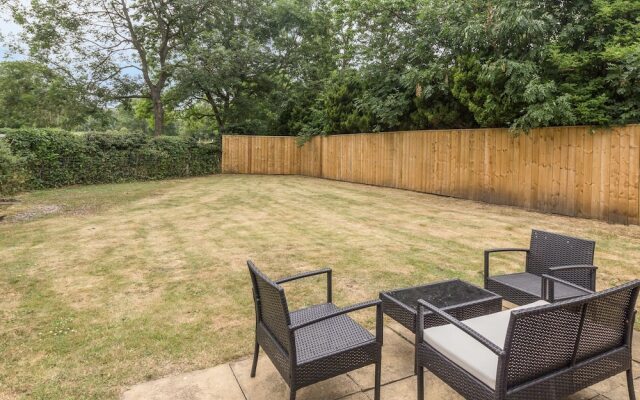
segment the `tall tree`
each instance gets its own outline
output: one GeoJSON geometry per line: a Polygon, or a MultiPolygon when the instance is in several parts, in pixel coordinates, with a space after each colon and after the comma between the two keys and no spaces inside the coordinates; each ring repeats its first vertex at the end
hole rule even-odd
{"type": "Polygon", "coordinates": [[[445,80],[450,94],[472,113],[477,124],[483,126],[506,126],[519,130],[552,125],[605,125],[629,123],[640,120],[640,97],[637,90],[640,75],[637,65],[640,55],[640,3],[635,0],[582,0],[569,2],[520,0],[428,0],[422,6],[418,24],[423,28],[416,46],[415,59],[432,59],[431,66],[420,71],[446,71],[445,80]]]}
{"type": "Polygon", "coordinates": [[[26,61],[6,61],[0,63],[0,127],[18,128],[23,127],[54,127],[68,129],[75,129],[90,117],[103,121],[107,117],[98,104],[86,96],[82,89],[75,86],[64,77],[44,65],[26,61]]]}
{"type": "Polygon", "coordinates": [[[185,51],[185,68],[179,69],[177,83],[171,92],[173,97],[180,98],[182,107],[188,108],[200,103],[207,104],[211,111],[201,116],[214,118],[219,132],[297,134],[301,125],[298,120],[307,118],[308,109],[322,88],[323,80],[329,77],[334,68],[338,49],[333,46],[334,22],[329,0],[280,0],[269,2],[262,0],[222,0],[217,3],[212,12],[203,17],[204,31],[185,51]],[[297,124],[294,128],[289,123],[297,124]]]}
{"type": "Polygon", "coordinates": [[[70,77],[84,83],[88,92],[114,99],[137,97],[150,99],[153,105],[154,123],[154,135],[160,135],[163,131],[164,109],[162,96],[181,59],[180,48],[190,41],[199,31],[201,17],[205,14],[209,1],[203,0],[33,0],[28,7],[23,7],[19,1],[12,7],[15,20],[23,26],[22,38],[27,43],[30,54],[35,58],[65,73],[70,77]]]}
{"type": "Polygon", "coordinates": [[[251,113],[260,102],[259,93],[266,94],[269,83],[268,74],[272,67],[272,58],[269,46],[269,32],[267,3],[262,0],[223,0],[216,1],[210,12],[200,18],[204,30],[184,48],[184,63],[177,73],[177,85],[172,89],[171,97],[182,103],[183,107],[198,109],[195,105],[200,101],[210,107],[210,113],[199,113],[203,117],[210,117],[215,120],[219,133],[226,133],[229,123],[240,123],[239,119],[252,119],[251,113]],[[238,109],[241,105],[245,110],[238,109]]]}
{"type": "Polygon", "coordinates": [[[556,38],[547,45],[549,55],[546,67],[550,76],[558,83],[560,90],[568,96],[577,123],[599,125],[626,124],[640,121],[640,2],[636,0],[583,0],[568,2],[549,2],[551,11],[558,22],[556,38]]]}
{"type": "Polygon", "coordinates": [[[277,88],[272,97],[274,103],[279,104],[276,110],[278,117],[275,130],[281,134],[297,135],[302,133],[306,135],[321,132],[314,128],[319,122],[322,109],[318,109],[317,104],[322,101],[320,97],[324,88],[336,69],[340,68],[340,60],[350,57],[350,55],[341,55],[339,24],[336,18],[336,7],[333,0],[277,0],[273,9],[273,20],[274,32],[271,46],[277,61],[273,78],[277,88]]]}

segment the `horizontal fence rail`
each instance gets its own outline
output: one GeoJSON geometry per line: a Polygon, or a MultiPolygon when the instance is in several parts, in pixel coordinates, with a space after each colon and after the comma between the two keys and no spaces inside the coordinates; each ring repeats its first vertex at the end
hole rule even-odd
{"type": "Polygon", "coordinates": [[[339,135],[313,138],[302,146],[298,146],[295,137],[223,136],[222,172],[227,173],[260,174],[295,174],[411,190],[580,217],[595,218],[617,223],[640,224],[640,124],[594,131],[587,127],[563,127],[538,129],[517,136],[505,129],[448,130],[339,135]]]}

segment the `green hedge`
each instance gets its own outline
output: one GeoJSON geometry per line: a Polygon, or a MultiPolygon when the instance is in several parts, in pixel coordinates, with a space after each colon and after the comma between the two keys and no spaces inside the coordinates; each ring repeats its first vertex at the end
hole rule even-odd
{"type": "Polygon", "coordinates": [[[10,147],[6,141],[0,140],[0,195],[11,195],[21,190],[24,186],[26,175],[23,167],[23,163],[21,159],[12,154],[10,147]]]}
{"type": "MultiPolygon", "coordinates": [[[[39,189],[81,184],[113,183],[140,180],[150,180],[211,174],[218,172],[220,153],[219,148],[211,143],[201,143],[194,139],[178,137],[151,137],[137,133],[74,133],[51,129],[0,129],[0,137],[9,144],[13,156],[22,161],[18,162],[26,172],[26,178],[23,189],[39,189]]],[[[6,190],[0,187],[0,192],[6,190]]]]}

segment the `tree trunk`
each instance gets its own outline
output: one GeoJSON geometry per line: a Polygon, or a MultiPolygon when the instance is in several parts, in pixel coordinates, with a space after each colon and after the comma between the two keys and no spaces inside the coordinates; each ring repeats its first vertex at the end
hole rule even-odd
{"type": "Polygon", "coordinates": [[[161,97],[161,94],[159,90],[151,90],[151,97],[153,105],[154,123],[154,136],[159,136],[163,134],[164,122],[164,109],[161,97]]]}
{"type": "Polygon", "coordinates": [[[202,89],[207,100],[211,107],[218,126],[218,132],[220,136],[224,133],[225,129],[225,120],[226,114],[222,115],[214,97],[212,93],[209,91],[202,89]]]}

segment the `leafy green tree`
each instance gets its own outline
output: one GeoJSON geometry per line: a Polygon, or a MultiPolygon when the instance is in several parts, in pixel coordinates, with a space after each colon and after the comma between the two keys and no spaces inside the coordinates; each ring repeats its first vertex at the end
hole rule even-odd
{"type": "MultiPolygon", "coordinates": [[[[152,102],[148,99],[132,99],[132,107],[136,120],[141,121],[146,121],[147,125],[144,131],[153,131],[155,122],[154,113],[154,107],[152,102]]],[[[175,136],[178,135],[178,125],[179,113],[174,110],[171,104],[165,105],[164,116],[164,122],[163,135],[175,136]]]]}
{"type": "Polygon", "coordinates": [[[425,45],[426,41],[434,41],[432,32],[426,31],[420,18],[425,1],[411,0],[394,1],[378,0],[367,2],[350,0],[333,2],[334,38],[333,44],[338,50],[336,67],[330,77],[324,80],[321,94],[299,130],[307,135],[317,133],[336,133],[436,128],[455,126],[465,127],[474,126],[473,118],[465,107],[458,102],[452,94],[446,78],[447,69],[437,62],[439,56],[432,46],[425,45]]]}
{"type": "Polygon", "coordinates": [[[526,129],[533,126],[543,126],[573,121],[566,96],[562,96],[555,81],[546,76],[543,63],[547,54],[545,46],[552,36],[556,23],[544,2],[506,0],[494,1],[433,0],[425,3],[419,18],[425,30],[424,35],[425,42],[416,47],[415,59],[432,59],[430,67],[437,71],[447,70],[446,81],[451,95],[472,114],[476,124],[480,126],[508,126],[526,129]]]}
{"type": "Polygon", "coordinates": [[[206,104],[196,104],[191,107],[180,110],[175,110],[178,115],[176,121],[180,135],[181,135],[201,140],[209,140],[214,138],[216,127],[214,121],[204,116],[208,113],[210,107],[206,104]]]}
{"type": "Polygon", "coordinates": [[[267,4],[261,0],[224,0],[216,3],[211,12],[201,18],[204,29],[184,50],[184,62],[177,72],[177,83],[169,95],[184,108],[194,108],[194,114],[214,119],[219,133],[226,133],[230,125],[236,125],[244,119],[250,119],[260,102],[260,94],[267,92],[270,85],[267,73],[273,68],[272,55],[269,48],[269,28],[267,18],[267,4]],[[197,104],[207,104],[211,110],[204,112],[197,104]]]}
{"type": "Polygon", "coordinates": [[[180,49],[199,33],[201,16],[208,14],[209,0],[56,0],[33,0],[27,8],[17,1],[12,8],[14,19],[23,27],[22,40],[27,43],[30,56],[61,71],[84,84],[87,92],[112,99],[137,97],[150,99],[153,105],[154,125],[154,135],[162,135],[164,124],[164,107],[162,93],[168,85],[181,59],[180,49]]]}
{"type": "MultiPolygon", "coordinates": [[[[144,119],[152,120],[156,135],[167,125],[167,133],[186,130],[200,136],[212,132],[303,135],[433,128],[504,127],[525,131],[534,127],[577,124],[608,125],[640,122],[640,3],[636,0],[578,0],[569,2],[522,0],[179,0],[34,0],[28,8],[13,7],[14,15],[26,30],[23,36],[33,57],[51,67],[86,98],[122,99],[124,106],[111,111],[116,126],[134,126],[144,119]]],[[[94,116],[80,124],[88,129],[97,124],[94,116]]]]}
{"type": "Polygon", "coordinates": [[[328,79],[310,114],[311,118],[307,121],[301,131],[304,135],[339,133],[372,132],[407,129],[411,127],[409,115],[414,109],[412,101],[414,94],[414,89],[405,87],[399,80],[399,74],[376,74],[380,71],[369,69],[364,70],[348,69],[334,74],[328,79]]]}
{"type": "Polygon", "coordinates": [[[640,121],[640,38],[640,3],[635,0],[584,0],[568,3],[562,8],[558,7],[555,14],[559,22],[558,38],[548,45],[549,53],[548,61],[550,73],[558,83],[560,88],[569,98],[576,121],[580,124],[605,125],[622,124],[640,121]]]}
{"type": "Polygon", "coordinates": [[[321,133],[324,122],[322,118],[322,97],[326,86],[340,68],[341,59],[347,60],[351,55],[341,55],[342,47],[340,40],[349,41],[342,36],[336,8],[332,0],[277,0],[271,12],[271,21],[273,34],[271,48],[275,56],[276,68],[272,76],[274,87],[269,96],[269,101],[276,106],[274,111],[277,116],[275,123],[274,132],[291,135],[321,133]]]}
{"type": "Polygon", "coordinates": [[[0,63],[0,127],[14,128],[27,127],[56,127],[70,129],[77,127],[83,123],[91,116],[99,121],[100,126],[106,122],[104,113],[94,101],[86,96],[81,89],[70,82],[63,76],[44,65],[26,61],[6,61],[0,63]]]}
{"type": "Polygon", "coordinates": [[[598,125],[622,124],[637,121],[640,102],[637,92],[638,72],[633,66],[638,58],[639,6],[637,1],[613,1],[585,0],[572,2],[500,0],[496,1],[432,0],[425,2],[419,20],[424,32],[420,37],[421,45],[416,46],[415,59],[432,59],[437,68],[449,70],[447,81],[451,95],[472,113],[476,123],[481,126],[507,126],[517,129],[554,125],[587,124],[598,125]]]}

